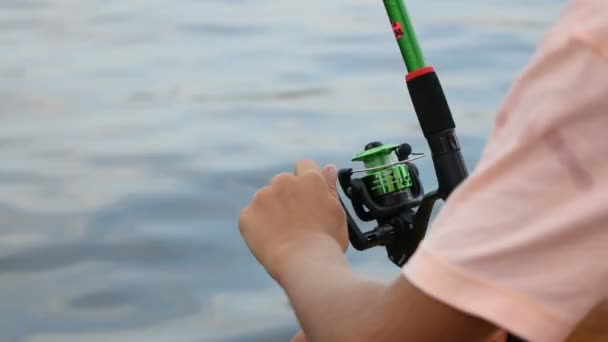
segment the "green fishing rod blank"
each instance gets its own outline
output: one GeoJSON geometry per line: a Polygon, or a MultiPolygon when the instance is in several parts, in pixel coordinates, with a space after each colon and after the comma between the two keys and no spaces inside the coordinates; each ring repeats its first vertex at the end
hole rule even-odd
{"type": "Polygon", "coordinates": [[[436,173],[439,184],[439,194],[444,200],[468,175],[455,131],[455,123],[438,77],[433,67],[427,66],[406,7],[403,0],[383,0],[389,18],[404,61],[408,70],[406,80],[411,99],[423,132],[429,144],[432,154],[436,173]]]}
{"type": "Polygon", "coordinates": [[[383,0],[384,4],[399,46],[403,59],[409,72],[415,71],[425,67],[426,63],[417,39],[416,34],[410,19],[405,5],[402,0],[383,0]]]}

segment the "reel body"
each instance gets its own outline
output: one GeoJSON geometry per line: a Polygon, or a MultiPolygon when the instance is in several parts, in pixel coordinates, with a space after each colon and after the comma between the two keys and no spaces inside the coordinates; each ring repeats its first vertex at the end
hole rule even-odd
{"type": "Polygon", "coordinates": [[[389,259],[398,266],[402,266],[410,258],[425,235],[433,205],[438,196],[434,193],[425,195],[417,167],[413,162],[425,155],[413,154],[409,144],[394,145],[385,145],[379,142],[374,142],[367,145],[364,152],[358,153],[352,161],[364,162],[365,168],[360,170],[344,169],[339,172],[339,181],[342,189],[350,201],[357,217],[364,222],[376,221],[379,225],[370,232],[362,232],[342,201],[342,204],[347,214],[350,243],[355,249],[362,251],[379,246],[386,247],[389,259]],[[360,177],[353,177],[357,174],[364,174],[360,177]]]}

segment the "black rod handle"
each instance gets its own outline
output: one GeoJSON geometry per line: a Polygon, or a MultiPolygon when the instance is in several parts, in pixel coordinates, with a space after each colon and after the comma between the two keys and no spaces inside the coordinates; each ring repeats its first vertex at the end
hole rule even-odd
{"type": "Polygon", "coordinates": [[[431,151],[439,186],[439,196],[445,200],[452,192],[468,175],[467,168],[462,155],[460,145],[455,132],[455,123],[439,79],[436,73],[432,67],[427,67],[409,74],[406,78],[411,99],[424,135],[428,142],[431,151]]]}

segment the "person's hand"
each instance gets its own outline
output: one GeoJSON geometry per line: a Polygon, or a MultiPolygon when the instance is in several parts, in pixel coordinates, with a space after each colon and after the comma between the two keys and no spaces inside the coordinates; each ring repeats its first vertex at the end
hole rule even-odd
{"type": "Polygon", "coordinates": [[[339,202],[336,188],[337,168],[330,164],[322,170],[312,161],[300,161],[296,163],[294,175],[288,174],[281,174],[274,177],[269,186],[263,188],[257,192],[249,205],[242,210],[239,222],[240,231],[250,250],[275,280],[282,263],[288,262],[289,256],[322,239],[329,239],[345,252],[348,246],[348,237],[345,214],[339,202]]]}

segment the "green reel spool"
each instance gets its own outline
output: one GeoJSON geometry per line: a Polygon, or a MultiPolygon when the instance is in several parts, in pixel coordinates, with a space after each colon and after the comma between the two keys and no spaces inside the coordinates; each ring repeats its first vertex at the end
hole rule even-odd
{"type": "Polygon", "coordinates": [[[412,181],[408,167],[404,164],[398,164],[399,162],[395,152],[400,146],[391,144],[389,145],[384,145],[372,148],[356,155],[352,161],[359,161],[364,163],[366,175],[362,179],[374,198],[383,196],[406,190],[412,187],[412,181]]]}

